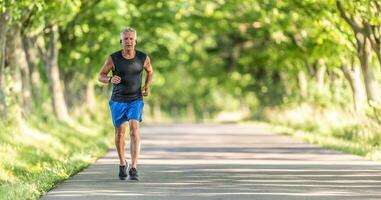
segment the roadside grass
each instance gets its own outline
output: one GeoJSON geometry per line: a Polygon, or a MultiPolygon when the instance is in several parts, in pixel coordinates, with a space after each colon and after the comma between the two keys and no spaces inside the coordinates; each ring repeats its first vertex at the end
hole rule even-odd
{"type": "MultiPolygon", "coordinates": [[[[39,113],[31,115],[26,119],[13,119],[0,121],[0,199],[36,199],[59,183],[78,172],[87,166],[105,153],[111,146],[113,139],[113,131],[111,121],[104,121],[109,116],[89,113],[75,117],[69,122],[61,122],[45,113],[39,113]]],[[[108,114],[107,110],[104,112],[98,112],[108,114]]]]}
{"type": "Polygon", "coordinates": [[[365,157],[372,160],[381,161],[381,124],[373,118],[367,116],[336,109],[324,109],[318,110],[311,106],[305,104],[303,105],[291,108],[275,109],[268,109],[263,112],[263,119],[273,125],[275,131],[282,134],[289,135],[299,138],[309,143],[317,144],[324,147],[365,157]]]}

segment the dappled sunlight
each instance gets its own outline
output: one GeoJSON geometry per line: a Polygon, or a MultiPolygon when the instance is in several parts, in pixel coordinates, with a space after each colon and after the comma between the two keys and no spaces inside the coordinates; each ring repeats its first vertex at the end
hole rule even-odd
{"type": "Polygon", "coordinates": [[[314,145],[306,144],[288,137],[274,134],[266,126],[260,125],[178,125],[142,126],[142,153],[139,168],[141,181],[136,184],[118,180],[116,176],[118,164],[115,148],[87,169],[68,180],[51,192],[44,199],[54,199],[69,197],[83,199],[91,198],[126,197],[133,199],[197,199],[201,198],[216,199],[251,199],[255,198],[264,199],[268,198],[313,199],[352,199],[381,197],[381,166],[377,163],[355,156],[320,148],[314,145]]]}
{"type": "Polygon", "coordinates": [[[335,0],[158,0],[154,1],[96,0],[73,0],[57,1],[35,0],[0,0],[0,199],[35,199],[86,167],[117,144],[122,145],[119,123],[132,119],[138,120],[141,129],[136,129],[133,122],[131,130],[126,129],[126,146],[133,145],[132,151],[126,150],[126,155],[137,155],[135,150],[140,148],[138,137],[142,138],[140,159],[143,181],[134,185],[116,181],[113,176],[123,158],[117,159],[115,149],[84,171],[51,192],[51,197],[74,199],[98,198],[135,199],[224,199],[303,199],[381,199],[380,190],[372,178],[380,178],[378,164],[370,160],[381,161],[381,5],[380,0],[359,0],[355,1],[335,0]],[[272,126],[252,121],[265,121],[272,126]],[[141,130],[137,138],[135,130],[141,130]],[[275,131],[282,135],[271,134],[275,131]]]}
{"type": "Polygon", "coordinates": [[[21,130],[21,134],[16,134],[14,138],[15,139],[15,143],[21,143],[34,146],[37,148],[43,149],[47,149],[54,146],[55,147],[60,149],[64,148],[64,145],[57,140],[52,135],[48,133],[44,133],[37,130],[28,126],[27,124],[23,123],[20,124],[21,130]]]}

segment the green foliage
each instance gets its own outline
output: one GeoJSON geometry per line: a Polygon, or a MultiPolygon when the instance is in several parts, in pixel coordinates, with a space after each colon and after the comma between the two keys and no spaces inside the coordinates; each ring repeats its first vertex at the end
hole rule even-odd
{"type": "MultiPolygon", "coordinates": [[[[95,85],[96,97],[88,97],[86,88],[94,84],[105,60],[110,54],[120,49],[119,35],[122,28],[129,26],[137,29],[138,39],[137,49],[144,51],[150,56],[155,73],[150,96],[144,100],[153,111],[163,111],[162,115],[179,119],[183,118],[201,121],[223,111],[248,111],[249,115],[258,117],[267,112],[268,106],[275,110],[269,117],[270,121],[317,133],[307,137],[316,142],[326,136],[334,140],[336,146],[345,145],[364,155],[373,147],[379,148],[379,131],[381,109],[378,103],[370,102],[363,117],[353,117],[353,101],[351,89],[342,72],[342,65],[349,63],[353,65],[359,64],[356,39],[352,29],[340,15],[336,3],[341,2],[345,11],[358,20],[369,23],[375,28],[380,28],[380,7],[378,1],[370,0],[347,1],[341,0],[305,0],[301,1],[259,0],[215,0],[207,1],[185,0],[130,1],[116,0],[89,1],[79,0],[50,1],[6,0],[0,2],[0,13],[10,13],[9,27],[19,26],[23,37],[29,37],[38,45],[33,47],[45,52],[52,43],[48,34],[51,26],[58,26],[59,40],[54,50],[58,51],[58,62],[62,82],[65,87],[65,97],[72,113],[86,114],[76,118],[76,124],[59,123],[52,115],[51,97],[46,67],[41,55],[36,55],[40,78],[39,97],[32,99],[32,114],[24,116],[27,125],[23,126],[14,122],[22,116],[8,116],[8,120],[0,121],[0,128],[8,134],[0,134],[2,162],[0,166],[1,193],[6,190],[10,196],[25,194],[36,197],[43,191],[67,177],[88,163],[84,157],[93,147],[102,152],[106,146],[101,140],[105,138],[112,123],[105,123],[105,116],[90,111],[84,104],[86,98],[96,98],[103,113],[108,113],[106,100],[109,96],[111,87],[95,85]],[[305,72],[306,94],[302,94],[298,72],[305,72]],[[318,83],[319,69],[325,69],[322,78],[318,83]],[[302,107],[306,103],[314,108],[302,107]],[[363,144],[367,148],[356,148],[363,144]],[[20,158],[16,163],[12,157],[20,158]],[[333,115],[326,111],[334,110],[333,115]],[[14,140],[11,135],[19,139],[14,140]]],[[[22,113],[23,107],[19,101],[6,98],[6,105],[10,113],[22,113]]],[[[6,59],[4,91],[17,82],[13,81],[12,72],[6,59]]],[[[374,76],[381,77],[379,71],[375,71],[374,76]]],[[[380,64],[373,61],[376,69],[380,64]]]]}
{"type": "MultiPolygon", "coordinates": [[[[220,106],[215,106],[213,91],[218,90],[220,98],[232,96],[242,99],[252,99],[252,95],[263,104],[274,105],[296,98],[284,95],[285,91],[293,95],[298,88],[295,78],[298,71],[306,68],[306,64],[312,65],[322,58],[328,67],[333,70],[341,65],[342,60],[354,57],[355,41],[350,29],[340,17],[336,8],[335,1],[329,0],[319,1],[313,0],[297,1],[256,0],[244,1],[229,1],[219,0],[202,2],[192,1],[159,1],[151,2],[135,0],[127,3],[119,0],[92,1],[68,0],[63,2],[23,1],[13,6],[15,20],[26,24],[25,30],[38,35],[51,24],[58,24],[60,29],[59,62],[63,75],[63,79],[69,89],[65,91],[68,99],[72,99],[73,105],[79,104],[84,100],[83,91],[88,82],[94,82],[105,59],[113,52],[121,48],[119,44],[119,31],[126,26],[134,27],[138,32],[138,48],[148,53],[151,58],[155,71],[155,77],[152,88],[153,94],[147,101],[150,105],[160,101],[163,110],[169,112],[175,107],[179,110],[183,110],[188,102],[192,102],[196,111],[206,110],[217,111],[224,108],[220,106]],[[30,18],[24,19],[18,13],[30,13],[30,18]],[[288,80],[278,80],[287,75],[288,80]]],[[[320,105],[331,102],[324,97],[330,96],[329,91],[323,90],[328,94],[314,94],[315,89],[310,87],[312,99],[320,105]]],[[[358,4],[347,3],[345,8],[362,16],[365,12],[353,10],[358,4]]],[[[242,102],[247,105],[257,104],[254,102],[242,102]]],[[[364,10],[372,9],[372,2],[364,10]]],[[[315,72],[309,71],[311,77],[315,72]]]]}

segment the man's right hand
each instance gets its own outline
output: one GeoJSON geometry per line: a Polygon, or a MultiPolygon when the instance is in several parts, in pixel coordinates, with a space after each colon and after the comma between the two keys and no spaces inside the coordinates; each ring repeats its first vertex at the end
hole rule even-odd
{"type": "Polygon", "coordinates": [[[114,75],[111,79],[111,83],[115,84],[119,84],[121,81],[121,77],[120,77],[116,75],[114,75]]]}

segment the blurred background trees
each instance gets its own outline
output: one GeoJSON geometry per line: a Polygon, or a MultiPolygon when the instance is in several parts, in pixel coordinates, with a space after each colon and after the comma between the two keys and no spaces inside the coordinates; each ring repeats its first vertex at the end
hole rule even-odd
{"type": "Polygon", "coordinates": [[[77,0],[53,1],[2,0],[1,4],[0,37],[0,109],[3,117],[10,113],[20,116],[43,110],[47,114],[53,114],[59,119],[65,121],[70,120],[70,113],[79,108],[96,112],[95,107],[100,103],[106,103],[111,87],[104,87],[95,80],[104,61],[109,54],[120,49],[119,32],[124,26],[131,26],[138,31],[138,48],[148,53],[156,70],[151,96],[146,99],[146,114],[149,119],[158,121],[168,118],[200,121],[212,118],[223,111],[240,112],[247,118],[260,115],[265,107],[295,105],[306,102],[318,107],[338,107],[344,110],[361,114],[367,109],[377,109],[381,101],[380,87],[381,41],[380,3],[375,0],[341,1],[327,0],[282,1],[276,0],[240,0],[228,1],[222,0],[206,1],[184,0],[132,1],[110,0],[85,1],[77,0]]]}
{"type": "Polygon", "coordinates": [[[5,199],[37,198],[57,183],[71,176],[103,154],[112,146],[113,130],[107,103],[111,92],[111,85],[104,85],[97,81],[98,74],[107,57],[112,53],[121,49],[119,42],[120,31],[127,26],[136,28],[138,36],[137,49],[144,51],[150,56],[155,72],[151,93],[145,100],[144,122],[236,122],[262,120],[294,129],[281,132],[302,136],[307,141],[381,161],[381,17],[379,0],[216,0],[157,0],[153,1],[133,0],[65,0],[57,1],[35,0],[0,0],[0,192],[5,199]]]}

